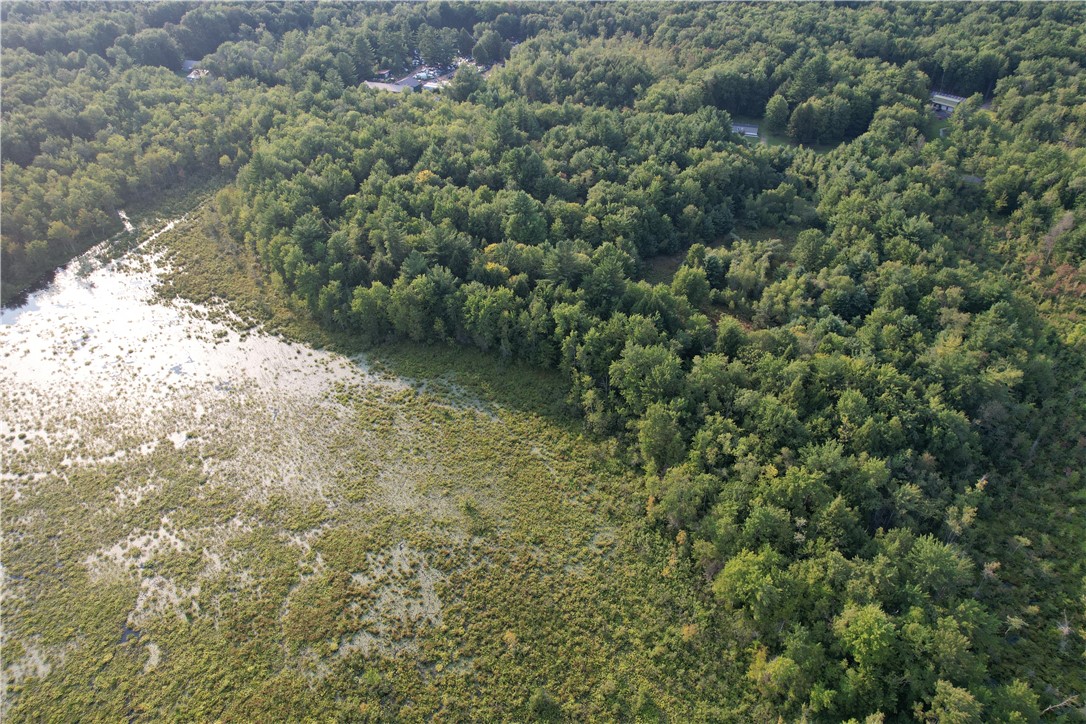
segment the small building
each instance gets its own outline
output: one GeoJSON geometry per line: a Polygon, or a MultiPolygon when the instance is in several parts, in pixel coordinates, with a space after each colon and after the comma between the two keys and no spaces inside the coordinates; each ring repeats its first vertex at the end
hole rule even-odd
{"type": "Polygon", "coordinates": [[[732,124],[732,131],[747,138],[759,138],[759,130],[758,126],[742,124],[732,124]]]}
{"type": "Polygon", "coordinates": [[[948,115],[952,114],[958,105],[966,98],[939,92],[931,92],[932,109],[938,114],[944,114],[948,115]]]}
{"type": "Polygon", "coordinates": [[[205,69],[195,68],[186,76],[186,81],[192,82],[209,77],[211,75],[209,70],[205,69]]]}
{"type": "Polygon", "coordinates": [[[398,93],[413,90],[411,87],[401,84],[378,82],[372,81],[365,81],[364,85],[370,88],[398,93]]]}
{"type": "Polygon", "coordinates": [[[435,92],[439,91],[443,89],[447,83],[441,81],[435,82],[431,81],[424,84],[422,88],[427,91],[431,91],[435,92]]]}

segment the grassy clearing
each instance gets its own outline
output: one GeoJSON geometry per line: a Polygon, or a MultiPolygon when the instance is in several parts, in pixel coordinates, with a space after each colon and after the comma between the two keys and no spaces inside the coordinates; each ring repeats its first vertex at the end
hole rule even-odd
{"type": "MultiPolygon", "coordinates": [[[[180,389],[165,398],[158,424],[75,406],[70,416],[44,421],[65,448],[32,439],[4,461],[3,516],[5,535],[5,633],[3,652],[6,716],[13,721],[42,718],[284,720],[339,718],[368,720],[719,719],[740,717],[744,700],[733,665],[741,646],[689,587],[690,574],[671,558],[673,547],[645,527],[643,481],[621,462],[612,443],[588,440],[562,407],[563,387],[559,378],[465,350],[398,345],[368,355],[369,371],[313,384],[314,375],[331,365],[326,355],[297,349],[302,371],[273,388],[242,384],[229,393],[198,387],[180,389]]],[[[243,255],[228,257],[201,230],[199,214],[162,240],[171,253],[167,297],[226,302],[248,321],[324,346],[350,347],[350,340],[330,337],[291,309],[290,301],[263,285],[243,255]]],[[[230,336],[208,345],[242,344],[230,336]]]]}
{"type": "MultiPolygon", "coordinates": [[[[711,249],[729,245],[740,239],[757,242],[774,239],[784,242],[785,248],[790,248],[795,244],[796,236],[804,229],[798,226],[783,225],[774,227],[741,227],[726,236],[707,246],[711,249]]],[[[652,284],[670,284],[676,273],[686,260],[687,252],[683,251],[674,254],[657,256],[643,261],[639,278],[652,284]]]]}
{"type": "Polygon", "coordinates": [[[934,114],[929,114],[924,127],[923,132],[924,137],[929,141],[941,138],[941,131],[950,127],[950,119],[937,119],[934,114]]]}
{"type": "Polygon", "coordinates": [[[787,225],[782,225],[774,227],[743,228],[736,232],[736,237],[755,242],[777,239],[783,242],[786,248],[791,248],[794,244],[799,233],[804,230],[804,227],[787,225]]]}
{"type": "Polygon", "coordinates": [[[682,265],[686,258],[686,252],[657,256],[643,262],[640,278],[652,284],[664,283],[670,284],[675,274],[682,265]]]}
{"type": "Polygon", "coordinates": [[[770,132],[767,128],[762,117],[733,115],[732,119],[735,124],[753,125],[759,127],[759,138],[756,140],[752,138],[743,138],[749,143],[759,143],[771,146],[781,146],[804,147],[808,148],[819,154],[827,153],[837,147],[841,143],[831,144],[800,144],[791,139],[787,134],[770,132]]]}

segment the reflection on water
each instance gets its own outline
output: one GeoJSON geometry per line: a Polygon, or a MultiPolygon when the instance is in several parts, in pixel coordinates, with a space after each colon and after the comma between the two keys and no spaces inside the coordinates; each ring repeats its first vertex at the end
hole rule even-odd
{"type": "MultiPolygon", "coordinates": [[[[226,323],[230,312],[156,297],[162,261],[144,246],[116,260],[104,259],[106,248],[90,252],[58,272],[52,284],[31,295],[22,307],[0,311],[0,523],[12,544],[0,570],[0,606],[7,613],[0,643],[18,642],[23,652],[0,661],[0,721],[11,701],[8,687],[63,671],[68,653],[82,646],[123,645],[132,656],[146,655],[145,674],[171,655],[161,639],[161,616],[187,618],[197,607],[202,582],[232,575],[230,553],[237,539],[259,527],[283,525],[279,517],[263,515],[286,499],[304,506],[326,506],[345,480],[360,480],[361,459],[367,472],[386,459],[377,434],[359,425],[359,409],[384,409],[408,387],[399,380],[375,376],[357,361],[226,323]],[[37,575],[38,556],[90,592],[116,584],[130,595],[121,629],[108,629],[105,639],[74,638],[54,645],[42,643],[37,606],[46,611],[53,600],[37,575]],[[184,574],[161,562],[185,553],[184,574]],[[65,540],[66,561],[54,543],[65,540]]],[[[422,500],[413,481],[416,467],[399,467],[395,457],[373,502],[422,500]]],[[[246,586],[243,567],[229,584],[246,586]]],[[[65,635],[56,628],[47,632],[54,642],[65,635]]],[[[238,596],[263,595],[259,590],[245,588],[238,596]]]]}
{"type": "MultiPolygon", "coordinates": [[[[206,309],[183,302],[162,303],[153,292],[162,269],[153,255],[141,250],[116,260],[102,260],[100,250],[93,250],[58,272],[51,285],[31,295],[23,306],[0,312],[0,382],[4,403],[0,418],[0,436],[17,449],[17,441],[42,435],[40,431],[63,424],[77,409],[88,404],[133,416],[133,420],[201,398],[220,399],[247,388],[272,404],[278,396],[323,394],[336,381],[374,382],[373,378],[355,361],[257,332],[241,333],[221,322],[209,320],[206,309]]],[[[230,314],[222,309],[219,318],[230,314]]]]}

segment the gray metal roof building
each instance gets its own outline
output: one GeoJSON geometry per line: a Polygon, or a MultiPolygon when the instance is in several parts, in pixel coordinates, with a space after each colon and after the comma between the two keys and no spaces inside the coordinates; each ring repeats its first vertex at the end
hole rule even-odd
{"type": "Polygon", "coordinates": [[[931,99],[933,108],[938,111],[949,113],[953,112],[958,105],[966,98],[945,93],[937,92],[931,92],[931,99]]]}

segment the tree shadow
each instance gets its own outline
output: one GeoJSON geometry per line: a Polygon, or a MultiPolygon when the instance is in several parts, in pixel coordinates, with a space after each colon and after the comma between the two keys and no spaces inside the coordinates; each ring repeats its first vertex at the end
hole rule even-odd
{"type": "Polygon", "coordinates": [[[356,347],[338,350],[360,356],[376,371],[411,381],[425,387],[426,392],[453,404],[463,404],[465,396],[506,409],[539,416],[550,423],[577,432],[581,426],[572,409],[567,403],[568,384],[559,372],[539,368],[525,363],[500,359],[497,355],[470,348],[444,344],[427,345],[407,342],[391,342],[366,349],[356,347]]]}

